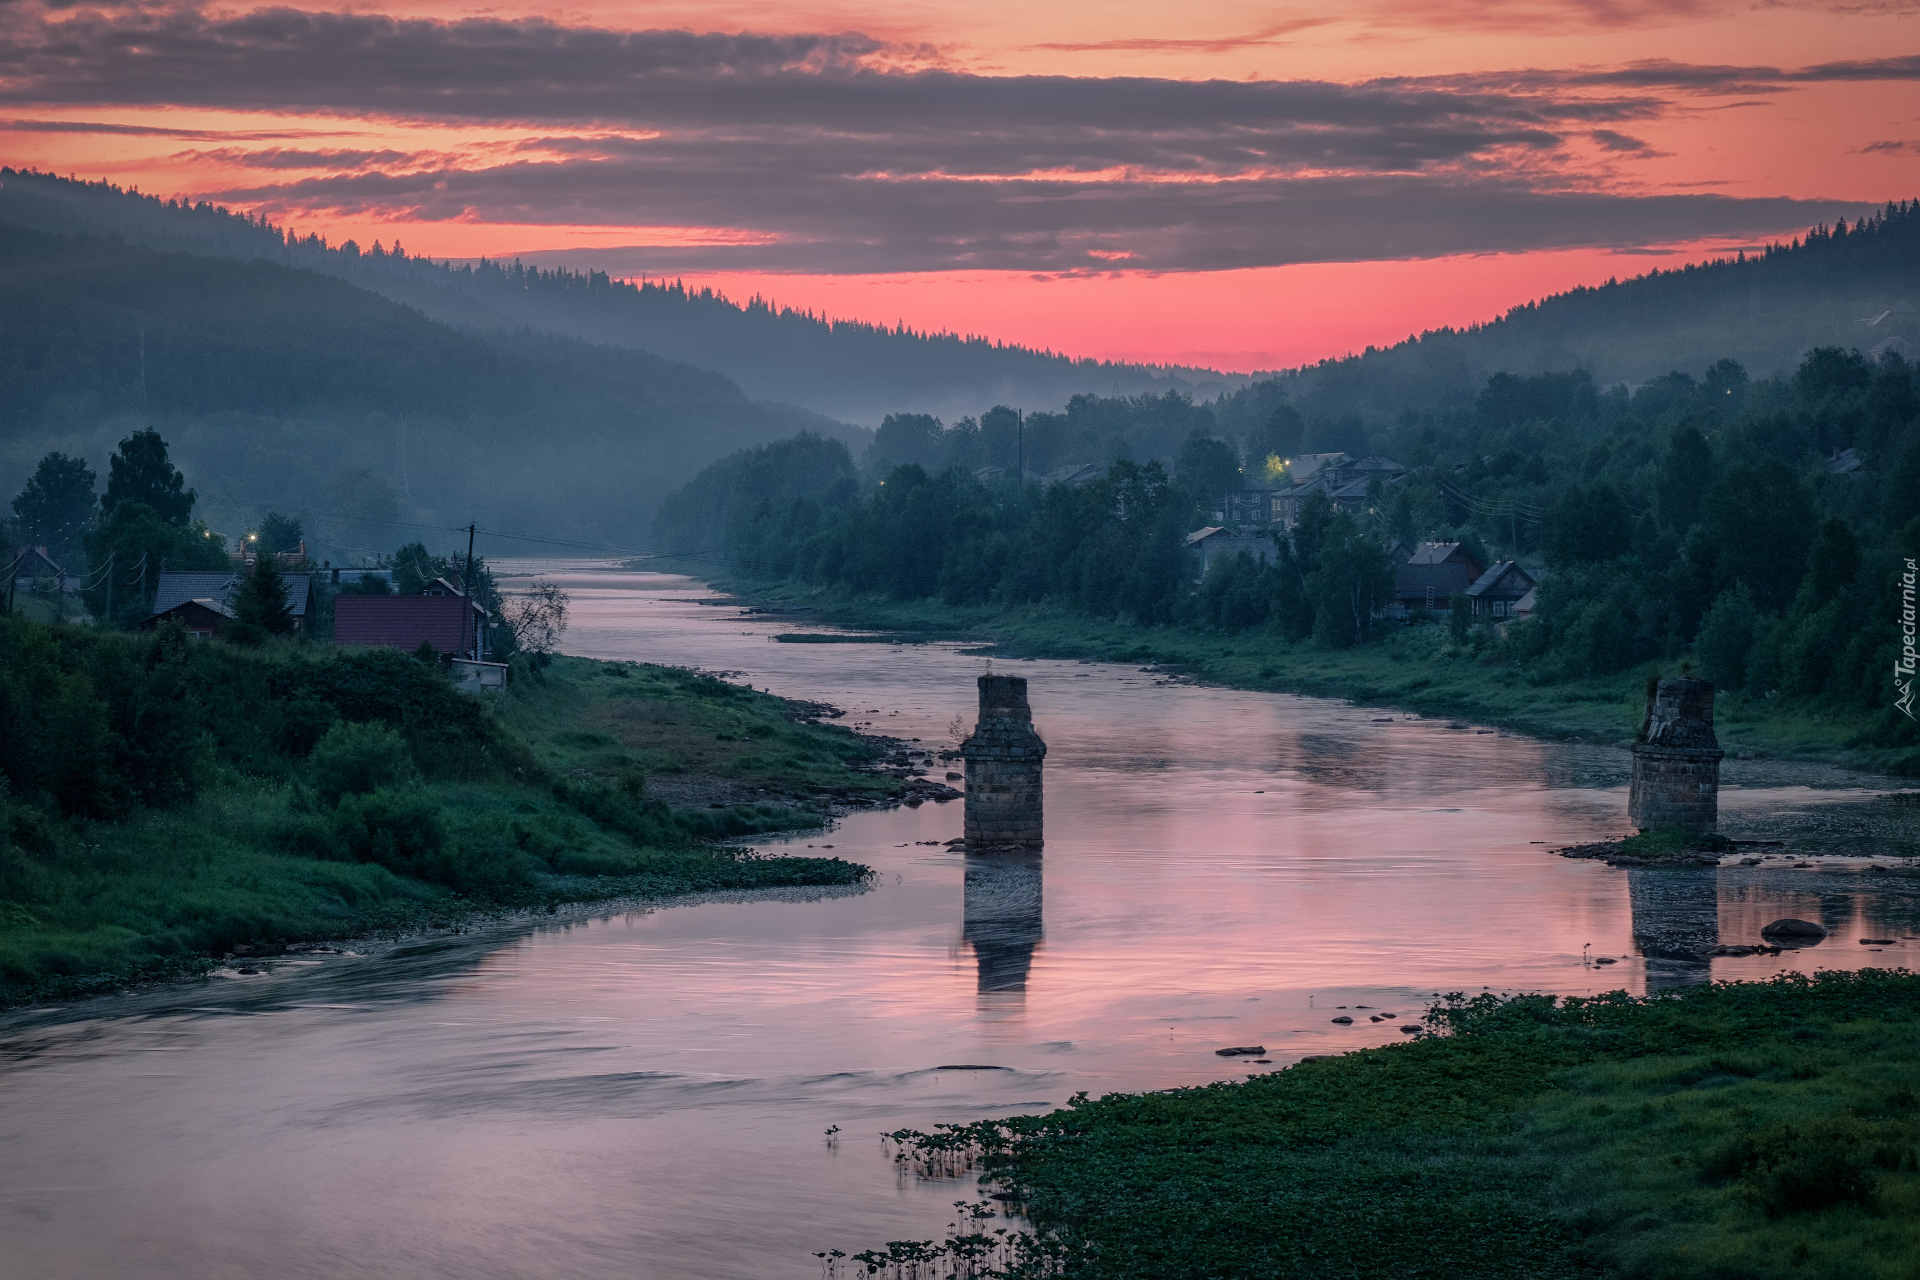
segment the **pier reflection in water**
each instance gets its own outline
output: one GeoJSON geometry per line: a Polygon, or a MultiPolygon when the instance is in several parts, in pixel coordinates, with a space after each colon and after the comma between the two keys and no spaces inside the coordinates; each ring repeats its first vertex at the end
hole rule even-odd
{"type": "Polygon", "coordinates": [[[977,967],[977,991],[983,996],[1025,993],[1035,951],[1043,939],[1043,861],[1039,853],[1011,852],[967,855],[964,876],[962,937],[974,951],[977,967]]]}

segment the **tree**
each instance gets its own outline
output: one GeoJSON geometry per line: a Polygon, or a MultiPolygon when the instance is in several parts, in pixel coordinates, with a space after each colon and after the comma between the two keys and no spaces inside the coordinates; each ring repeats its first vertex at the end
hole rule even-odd
{"type": "MultiPolygon", "coordinates": [[[[143,501],[123,501],[105,513],[84,540],[89,564],[103,569],[112,561],[112,623],[126,626],[144,619],[162,567],[174,570],[218,570],[230,567],[224,540],[197,523],[183,528],[164,521],[143,501]]],[[[107,578],[104,574],[85,594],[90,608],[97,617],[106,617],[107,578]]]]}
{"type": "Polygon", "coordinates": [[[1290,405],[1283,404],[1275,407],[1261,424],[1249,433],[1245,442],[1250,466],[1258,464],[1264,467],[1270,457],[1284,464],[1299,453],[1306,425],[1300,414],[1290,405]]]}
{"type": "Polygon", "coordinates": [[[82,459],[51,452],[39,461],[35,471],[12,504],[16,519],[16,536],[26,546],[46,546],[55,561],[64,561],[71,552],[79,548],[94,515],[96,477],[82,459]]]}
{"type": "Polygon", "coordinates": [[[237,622],[267,635],[284,635],[293,631],[296,621],[289,607],[287,586],[273,556],[262,551],[256,558],[252,573],[243,580],[234,597],[234,613],[237,622]]]}
{"type": "Polygon", "coordinates": [[[1657,492],[1659,512],[1662,525],[1683,536],[1697,520],[1704,497],[1712,481],[1712,453],[1708,442],[1696,427],[1687,424],[1674,432],[1662,460],[1657,492]]]}
{"type": "Polygon", "coordinates": [[[1201,504],[1210,504],[1238,486],[1241,478],[1238,458],[1229,445],[1195,430],[1186,438],[1176,463],[1177,476],[1201,504]]]}
{"type": "Polygon", "coordinates": [[[518,650],[543,657],[555,652],[567,625],[570,596],[557,583],[535,578],[524,592],[503,602],[501,613],[518,650]]]}
{"type": "Polygon", "coordinates": [[[1807,611],[1818,609],[1837,596],[1856,580],[1862,566],[1862,553],[1858,539],[1844,521],[1830,516],[1819,528],[1808,551],[1806,579],[1803,586],[1807,611]]]}
{"type": "Polygon", "coordinates": [[[1703,519],[1694,534],[1712,563],[1715,587],[1720,591],[1741,582],[1748,584],[1756,608],[1773,612],[1786,606],[1801,583],[1805,572],[1813,522],[1812,501],[1798,476],[1781,461],[1770,459],[1759,464],[1734,467],[1708,494],[1703,519]]]}
{"type": "Polygon", "coordinates": [[[1394,583],[1393,566],[1382,548],[1349,513],[1339,512],[1329,524],[1319,553],[1319,567],[1312,579],[1312,592],[1315,608],[1315,639],[1331,647],[1342,648],[1365,642],[1371,632],[1374,613],[1391,599],[1394,583]]]}
{"type": "Polygon", "coordinates": [[[1749,656],[1754,644],[1758,619],[1751,593],[1743,583],[1721,593],[1701,625],[1694,649],[1705,675],[1719,687],[1729,690],[1740,689],[1745,683],[1749,656]]]}
{"type": "Polygon", "coordinates": [[[1544,549],[1549,563],[1557,567],[1614,560],[1631,550],[1631,519],[1625,503],[1609,485],[1601,484],[1589,490],[1576,487],[1568,491],[1552,513],[1547,523],[1544,549]]]}
{"type": "Polygon", "coordinates": [[[421,542],[416,541],[404,545],[395,552],[392,560],[394,587],[399,595],[421,595],[435,578],[447,577],[453,572],[446,558],[432,555],[421,542]]]}
{"type": "Polygon", "coordinates": [[[303,539],[304,533],[300,519],[275,512],[269,512],[262,520],[258,530],[257,549],[262,556],[297,551],[303,539]]]}
{"type": "Polygon", "coordinates": [[[171,463],[166,442],[156,430],[150,428],[123,439],[109,461],[109,482],[101,504],[103,517],[109,516],[121,503],[142,502],[165,524],[183,527],[189,523],[196,498],[195,491],[186,489],[183,475],[171,463]]]}
{"type": "Polygon", "coordinates": [[[942,423],[930,415],[913,413],[887,414],[875,435],[871,448],[872,454],[890,466],[917,464],[931,470],[939,465],[942,448],[942,423]]]}

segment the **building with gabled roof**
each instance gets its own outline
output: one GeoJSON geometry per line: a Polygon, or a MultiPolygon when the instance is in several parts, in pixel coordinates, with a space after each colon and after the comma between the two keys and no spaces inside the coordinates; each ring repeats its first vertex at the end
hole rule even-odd
{"type": "MultiPolygon", "coordinates": [[[[213,600],[231,615],[235,596],[245,576],[235,569],[209,571],[164,571],[159,573],[149,623],[190,601],[213,600]]],[[[283,573],[289,610],[298,625],[304,625],[311,597],[311,573],[283,573]]]]}
{"type": "Polygon", "coordinates": [[[1420,545],[1406,561],[1396,569],[1395,600],[1407,611],[1448,609],[1451,595],[1464,593],[1486,572],[1458,542],[1435,543],[1429,542],[1420,545]]]}
{"type": "Polygon", "coordinates": [[[1503,621],[1515,615],[1516,606],[1531,594],[1537,584],[1536,579],[1513,560],[1501,560],[1490,567],[1467,588],[1465,594],[1473,601],[1473,615],[1503,621]]]}

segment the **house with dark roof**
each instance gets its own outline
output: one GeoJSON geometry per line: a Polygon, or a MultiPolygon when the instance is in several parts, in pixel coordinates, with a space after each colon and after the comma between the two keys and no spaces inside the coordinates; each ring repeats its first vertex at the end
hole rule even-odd
{"type": "Polygon", "coordinates": [[[0,587],[12,587],[16,584],[25,584],[29,589],[35,581],[50,580],[61,585],[67,594],[77,594],[82,586],[79,575],[69,576],[61,565],[52,560],[47,546],[22,548],[0,571],[0,587]]]}
{"type": "Polygon", "coordinates": [[[1448,609],[1451,595],[1465,592],[1486,572],[1458,542],[1436,543],[1430,542],[1422,544],[1396,571],[1395,599],[1400,606],[1410,612],[1448,609]]]}
{"type": "Polygon", "coordinates": [[[1502,560],[1490,567],[1467,588],[1465,593],[1472,602],[1474,616],[1501,622],[1517,615],[1517,606],[1532,593],[1537,583],[1534,577],[1511,560],[1502,560]]]}
{"type": "Polygon", "coordinates": [[[1273,519],[1273,498],[1281,489],[1258,475],[1242,475],[1238,488],[1224,495],[1220,514],[1228,525],[1268,525],[1273,519]]]}
{"type": "MultiPolygon", "coordinates": [[[[160,619],[190,601],[212,600],[231,617],[235,596],[245,576],[237,570],[211,571],[166,571],[159,574],[150,616],[144,625],[156,625],[160,619]]],[[[298,626],[304,626],[311,597],[311,573],[283,574],[289,609],[298,626]]]]}
{"type": "Polygon", "coordinates": [[[334,639],[338,646],[388,647],[414,651],[425,641],[442,656],[475,657],[489,612],[463,595],[443,579],[435,579],[441,590],[418,595],[373,595],[343,594],[334,599],[334,639]]]}
{"type": "Polygon", "coordinates": [[[181,601],[165,610],[156,612],[141,624],[143,629],[151,630],[169,621],[177,621],[183,624],[194,639],[215,639],[235,616],[232,609],[220,601],[209,597],[181,601]]]}

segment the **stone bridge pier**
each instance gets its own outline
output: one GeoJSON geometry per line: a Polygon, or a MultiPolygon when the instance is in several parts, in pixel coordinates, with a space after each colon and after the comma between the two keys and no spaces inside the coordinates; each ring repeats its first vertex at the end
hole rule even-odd
{"type": "Polygon", "coordinates": [[[979,677],[979,716],[974,733],[961,745],[966,785],[964,836],[968,853],[1041,849],[1043,842],[1042,764],[1047,748],[1033,727],[1024,677],[984,675],[979,677]]]}
{"type": "Polygon", "coordinates": [[[1713,728],[1714,685],[1709,681],[1688,677],[1660,679],[1650,703],[1640,739],[1633,747],[1633,765],[1629,807],[1630,819],[1642,832],[1673,827],[1695,835],[1714,834],[1717,826],[1717,794],[1722,753],[1713,728]]]}

